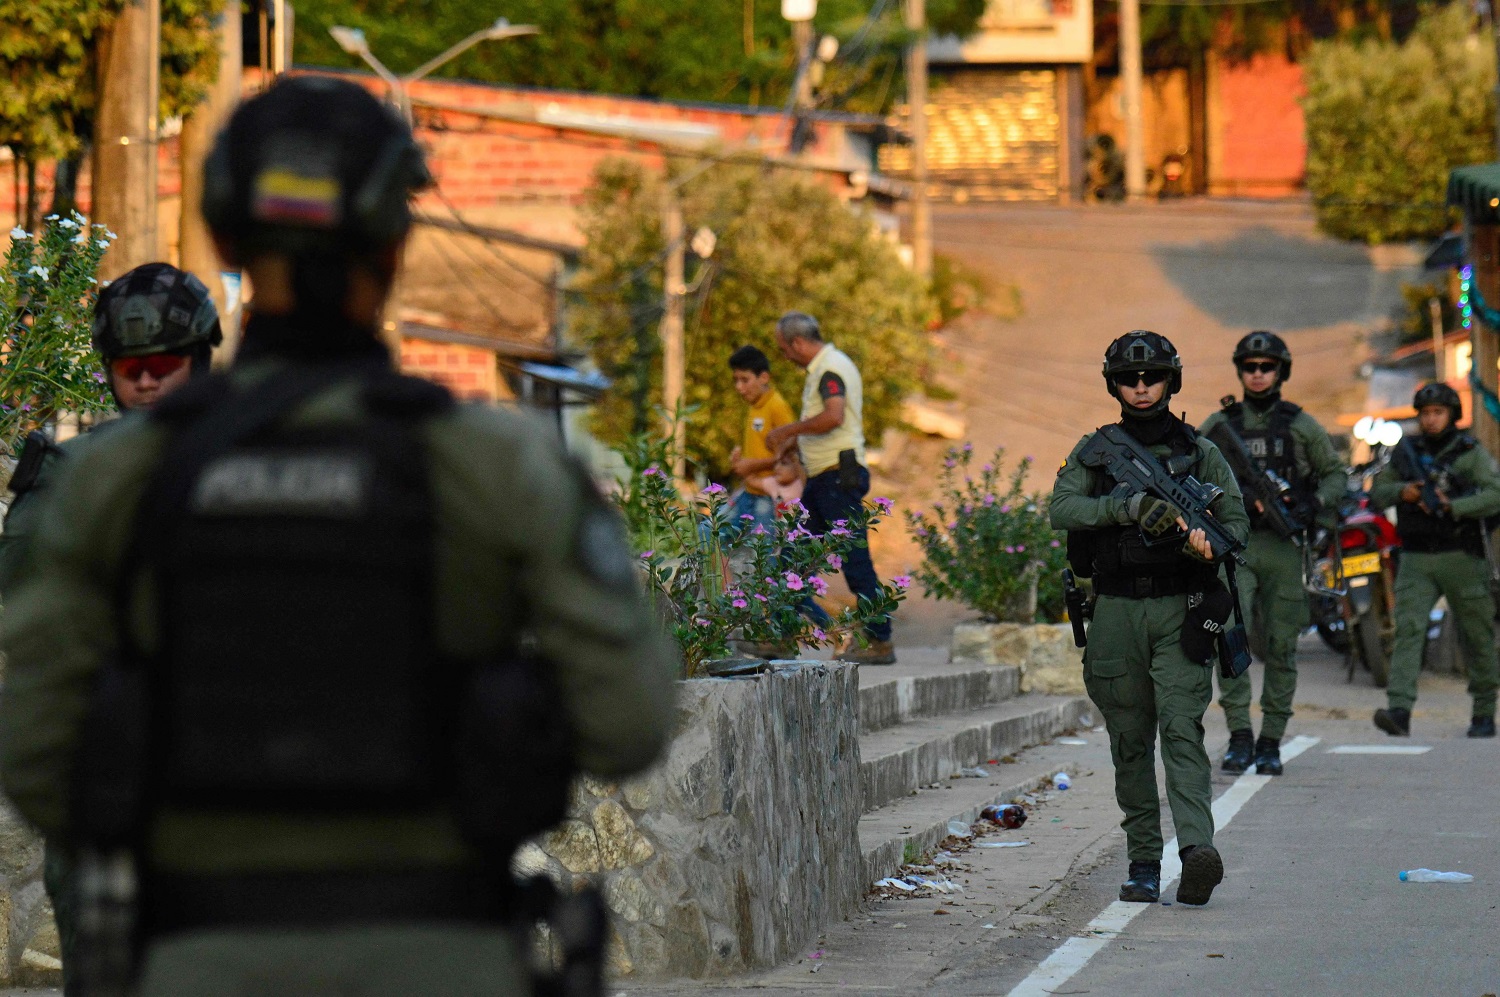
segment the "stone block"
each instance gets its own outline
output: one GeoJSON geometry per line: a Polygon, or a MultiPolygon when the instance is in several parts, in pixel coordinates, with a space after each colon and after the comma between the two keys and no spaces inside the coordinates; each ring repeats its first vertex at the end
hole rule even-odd
{"type": "Polygon", "coordinates": [[[555,830],[545,836],[543,846],[547,853],[557,858],[568,871],[575,873],[591,873],[600,871],[601,861],[598,840],[592,825],[579,820],[567,820],[555,830]]]}

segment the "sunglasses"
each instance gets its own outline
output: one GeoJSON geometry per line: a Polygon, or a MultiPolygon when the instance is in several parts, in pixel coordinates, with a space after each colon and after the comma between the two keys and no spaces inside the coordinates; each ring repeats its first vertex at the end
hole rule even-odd
{"type": "Polygon", "coordinates": [[[153,379],[159,380],[182,369],[190,360],[186,355],[175,353],[161,353],[143,356],[118,358],[110,361],[110,368],[115,377],[127,381],[136,381],[144,374],[150,374],[153,379]]]}
{"type": "Polygon", "coordinates": [[[1168,378],[1169,372],[1161,370],[1147,370],[1134,372],[1126,371],[1111,375],[1111,379],[1116,386],[1127,388],[1135,387],[1137,383],[1142,382],[1147,386],[1153,386],[1163,382],[1168,378]]]}
{"type": "Polygon", "coordinates": [[[1246,373],[1271,373],[1279,371],[1281,365],[1279,361],[1264,361],[1260,362],[1252,361],[1244,361],[1239,364],[1240,371],[1246,373]]]}

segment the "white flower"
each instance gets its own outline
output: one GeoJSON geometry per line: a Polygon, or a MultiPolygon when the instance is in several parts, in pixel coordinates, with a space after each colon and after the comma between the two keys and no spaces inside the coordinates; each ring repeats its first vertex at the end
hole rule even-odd
{"type": "Polygon", "coordinates": [[[45,216],[44,220],[50,222],[59,220],[60,216],[55,213],[45,216]]]}
{"type": "Polygon", "coordinates": [[[87,244],[89,240],[86,233],[81,232],[71,240],[74,243],[81,246],[87,244]]]}
{"type": "Polygon", "coordinates": [[[27,239],[30,234],[18,226],[12,229],[10,233],[11,238],[17,240],[27,239]]]}
{"type": "Polygon", "coordinates": [[[103,249],[107,248],[109,244],[109,241],[105,239],[97,239],[94,244],[96,248],[103,249]]]}
{"type": "Polygon", "coordinates": [[[50,280],[50,273],[47,267],[35,265],[28,269],[28,274],[40,277],[44,281],[50,280]]]}
{"type": "MultiPolygon", "coordinates": [[[[71,219],[61,219],[56,223],[61,227],[69,230],[79,228],[78,223],[71,219]]],[[[52,216],[55,220],[58,216],[52,216]]]]}

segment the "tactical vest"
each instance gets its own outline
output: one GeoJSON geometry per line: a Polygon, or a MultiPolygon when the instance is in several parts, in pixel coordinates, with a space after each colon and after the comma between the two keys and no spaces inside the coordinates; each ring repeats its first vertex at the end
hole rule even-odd
{"type": "MultiPolygon", "coordinates": [[[[1068,533],[1069,559],[1080,574],[1087,567],[1087,574],[1094,579],[1096,590],[1125,578],[1141,580],[1143,593],[1150,589],[1149,595],[1191,591],[1199,580],[1195,566],[1185,559],[1177,542],[1148,546],[1138,525],[1129,524],[1068,533]]],[[[1165,441],[1170,449],[1164,461],[1175,479],[1181,479],[1196,472],[1201,457],[1195,430],[1184,423],[1165,441]]],[[[1113,491],[1117,483],[1102,471],[1090,470],[1089,496],[1101,497],[1113,491]]]]}
{"type": "MultiPolygon", "coordinates": [[[[144,493],[126,566],[144,566],[155,592],[155,647],[147,651],[124,633],[122,661],[102,675],[84,740],[79,822],[85,835],[107,844],[131,840],[159,807],[318,816],[417,812],[449,805],[469,838],[504,852],[564,816],[571,768],[571,741],[550,669],[516,651],[496,661],[453,660],[438,647],[435,630],[435,506],[423,434],[424,422],[452,406],[451,395],[430,383],[364,367],[356,372],[363,414],[351,422],[301,427],[282,425],[280,417],[321,388],[352,378],[348,366],[333,371],[299,368],[242,391],[220,377],[205,378],[166,398],[151,417],[170,431],[159,469],[144,493]]],[[[128,620],[138,575],[126,571],[117,611],[128,620]]]]}
{"type": "MultiPolygon", "coordinates": [[[[1397,501],[1398,529],[1403,549],[1415,552],[1440,552],[1460,550],[1483,556],[1482,524],[1480,520],[1469,519],[1461,520],[1433,515],[1422,508],[1420,504],[1397,501]]],[[[1451,470],[1451,464],[1462,455],[1478,445],[1477,439],[1460,432],[1435,466],[1449,475],[1450,487],[1444,490],[1453,498],[1472,491],[1473,484],[1451,470]]],[[[1428,473],[1413,459],[1411,451],[1420,444],[1410,444],[1396,447],[1393,463],[1404,481],[1424,482],[1428,473]]]]}
{"type": "MultiPolygon", "coordinates": [[[[1273,406],[1268,425],[1260,429],[1246,428],[1245,404],[1230,397],[1223,405],[1221,411],[1245,442],[1257,466],[1264,470],[1268,470],[1290,483],[1294,502],[1306,499],[1307,484],[1296,462],[1296,440],[1291,430],[1292,423],[1303,410],[1296,404],[1279,399],[1273,406]]],[[[1257,525],[1260,518],[1251,506],[1252,526],[1257,525]]],[[[1240,482],[1242,489],[1247,488],[1249,483],[1240,482]]]]}

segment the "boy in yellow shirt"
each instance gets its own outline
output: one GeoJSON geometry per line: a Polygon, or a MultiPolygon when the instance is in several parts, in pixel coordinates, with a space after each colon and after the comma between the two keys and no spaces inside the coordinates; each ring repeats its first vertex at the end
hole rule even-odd
{"type": "Polygon", "coordinates": [[[743,488],[735,494],[731,511],[732,516],[750,515],[761,525],[769,525],[775,518],[775,500],[762,488],[761,479],[775,467],[777,455],[766,445],[766,436],[773,429],[796,421],[788,403],[771,383],[769,361],[761,349],[746,344],[734,352],[729,359],[735,390],[749,406],[741,443],[730,455],[732,470],[743,483],[743,488]]]}

